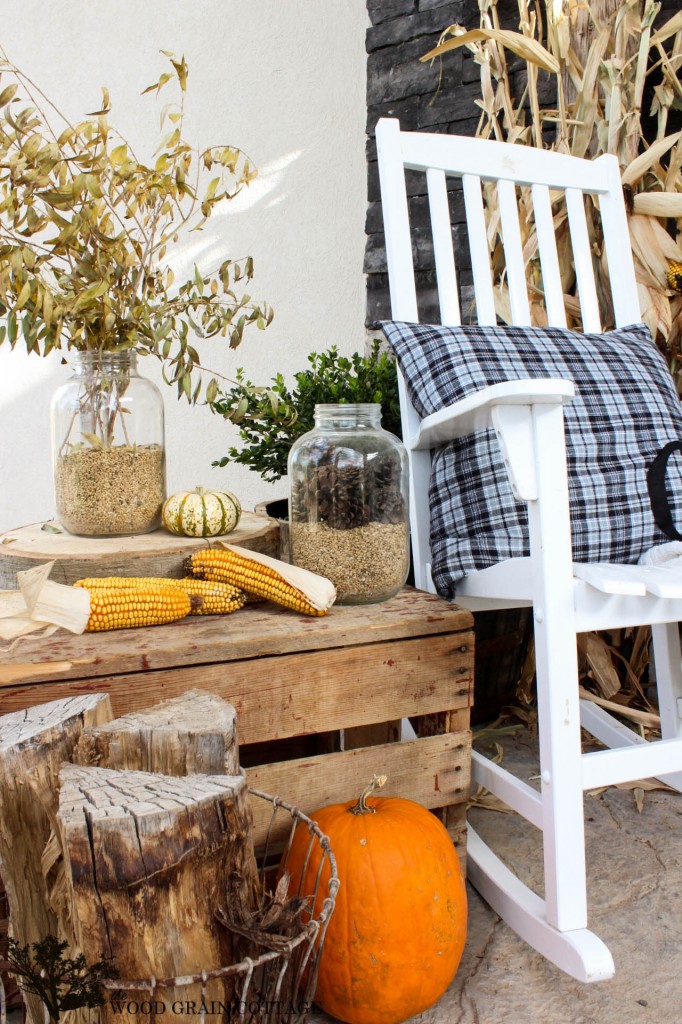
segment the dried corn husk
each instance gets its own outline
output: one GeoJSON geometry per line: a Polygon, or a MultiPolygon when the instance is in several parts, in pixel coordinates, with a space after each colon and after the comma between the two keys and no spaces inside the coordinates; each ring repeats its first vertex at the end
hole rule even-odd
{"type": "Polygon", "coordinates": [[[79,597],[75,596],[74,588],[56,583],[48,578],[54,564],[54,561],[17,573],[18,590],[0,592],[0,640],[13,642],[24,636],[31,634],[50,635],[60,626],[74,633],[83,633],[90,614],[90,599],[87,591],[81,591],[79,597]]]}
{"type": "Polygon", "coordinates": [[[658,46],[673,36],[682,33],[682,10],[669,19],[655,34],[651,40],[652,46],[658,46]]]}
{"type": "Polygon", "coordinates": [[[612,660],[609,646],[605,642],[602,637],[594,633],[586,633],[579,636],[579,649],[586,660],[589,668],[589,675],[593,679],[602,698],[608,699],[618,693],[621,687],[621,682],[612,660]]]}
{"type": "Polygon", "coordinates": [[[682,218],[682,193],[662,192],[644,192],[633,196],[633,213],[645,215],[650,219],[655,218],[682,218]]]}
{"type": "Polygon", "coordinates": [[[665,280],[669,261],[682,258],[682,254],[679,247],[656,218],[634,214],[629,219],[630,232],[634,254],[640,267],[662,285],[662,290],[666,287],[665,280]]]}
{"type": "Polygon", "coordinates": [[[645,173],[654,167],[654,166],[682,136],[682,131],[657,141],[647,150],[630,163],[622,172],[622,181],[624,185],[634,186],[641,180],[645,173]]]}
{"type": "Polygon", "coordinates": [[[474,43],[493,40],[529,62],[551,73],[558,74],[560,66],[558,60],[548,50],[532,37],[509,31],[484,28],[480,29],[467,30],[457,24],[446,30],[446,34],[452,34],[455,38],[440,43],[420,59],[424,61],[431,60],[464,45],[468,46],[474,43]]]}
{"type": "Polygon", "coordinates": [[[606,710],[614,712],[642,726],[653,729],[660,730],[660,716],[652,712],[647,712],[605,699],[598,696],[583,687],[579,687],[579,693],[581,698],[591,701],[606,710]]]}
{"type": "Polygon", "coordinates": [[[304,595],[313,607],[321,611],[327,611],[333,604],[336,598],[336,589],[332,581],[311,571],[271,557],[264,554],[218,540],[213,545],[230,550],[243,557],[257,562],[274,570],[290,584],[304,595]]]}

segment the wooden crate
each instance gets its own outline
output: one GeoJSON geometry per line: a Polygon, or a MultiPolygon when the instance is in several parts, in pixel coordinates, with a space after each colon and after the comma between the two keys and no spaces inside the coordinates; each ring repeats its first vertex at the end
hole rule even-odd
{"type": "MultiPolygon", "coordinates": [[[[0,714],[76,694],[101,691],[109,692],[115,713],[122,714],[199,687],[219,694],[237,707],[242,758],[250,785],[277,795],[306,811],[355,796],[374,773],[389,775],[385,795],[402,795],[439,811],[463,857],[465,845],[464,815],[470,776],[469,711],[473,685],[473,639],[471,614],[434,596],[407,587],[392,600],[376,605],[333,608],[324,618],[307,618],[266,604],[249,606],[228,617],[192,617],[167,626],[76,636],[60,632],[46,639],[23,639],[0,666],[0,714]],[[419,738],[396,743],[402,718],[411,719],[419,738]]],[[[256,820],[257,834],[262,834],[266,821],[256,820]]]]}

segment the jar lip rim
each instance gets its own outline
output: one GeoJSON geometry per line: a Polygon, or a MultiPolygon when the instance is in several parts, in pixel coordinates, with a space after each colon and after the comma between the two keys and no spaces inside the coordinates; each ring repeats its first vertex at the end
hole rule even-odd
{"type": "Polygon", "coordinates": [[[322,403],[320,404],[315,404],[315,412],[322,411],[328,411],[342,414],[344,413],[357,415],[357,411],[372,412],[377,410],[381,410],[381,403],[322,403]]]}
{"type": "Polygon", "coordinates": [[[117,350],[97,349],[71,349],[67,357],[69,362],[80,363],[92,363],[101,362],[109,360],[116,360],[123,363],[127,361],[132,363],[136,361],[137,357],[137,352],[133,349],[121,349],[117,350]]]}

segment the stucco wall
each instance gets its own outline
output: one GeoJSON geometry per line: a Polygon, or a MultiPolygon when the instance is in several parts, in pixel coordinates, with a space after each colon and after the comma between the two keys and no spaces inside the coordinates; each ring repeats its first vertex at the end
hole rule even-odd
{"type": "MultiPolygon", "coordinates": [[[[165,69],[161,49],[185,54],[190,71],[186,109],[186,138],[199,144],[232,143],[248,152],[261,174],[246,193],[214,215],[187,259],[209,269],[227,256],[252,255],[256,263],[251,293],[274,306],[275,322],[264,332],[253,330],[236,352],[216,342],[201,348],[206,364],[229,376],[241,365],[253,381],[265,382],[279,369],[288,376],[306,365],[307,353],[335,344],[347,355],[365,344],[364,224],[366,207],[365,125],[365,31],[369,22],[363,0],[149,0],[63,0],[57,3],[0,0],[0,40],[11,60],[28,73],[69,116],[77,117],[100,106],[102,84],[109,87],[113,108],[110,118],[139,153],[151,157],[159,138],[160,100],[139,93],[165,69]]],[[[55,353],[45,360],[0,346],[0,530],[49,518],[55,512],[49,446],[49,397],[68,372],[55,353]]],[[[177,402],[174,391],[160,383],[165,399],[169,490],[204,484],[235,490],[247,509],[263,498],[287,493],[284,481],[272,489],[246,467],[211,468],[237,437],[236,430],[204,409],[177,402]]],[[[157,365],[148,359],[142,363],[145,374],[160,382],[157,365]]]]}

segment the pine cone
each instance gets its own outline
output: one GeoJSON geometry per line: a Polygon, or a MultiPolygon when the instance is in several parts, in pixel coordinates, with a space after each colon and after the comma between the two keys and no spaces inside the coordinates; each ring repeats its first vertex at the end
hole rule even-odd
{"type": "Polygon", "coordinates": [[[385,524],[397,524],[405,521],[405,505],[401,490],[401,469],[399,461],[391,451],[369,459],[360,451],[351,448],[339,447],[325,440],[317,440],[308,453],[307,473],[305,480],[297,480],[292,493],[292,521],[324,523],[331,528],[344,530],[368,525],[372,520],[385,524]]]}
{"type": "Polygon", "coordinates": [[[400,484],[400,465],[393,454],[386,453],[377,457],[372,463],[372,503],[376,521],[385,524],[398,524],[405,521],[405,505],[400,484]]]}
{"type": "Polygon", "coordinates": [[[366,492],[366,469],[362,455],[347,449],[339,449],[338,457],[336,461],[334,486],[329,489],[329,497],[331,508],[331,520],[329,525],[336,529],[349,529],[365,525],[370,521],[370,509],[366,492]]]}
{"type": "Polygon", "coordinates": [[[314,521],[319,517],[317,513],[319,484],[318,479],[319,467],[328,464],[332,456],[333,446],[327,441],[323,439],[317,439],[310,443],[306,451],[307,459],[307,469],[305,478],[298,478],[292,488],[292,506],[290,513],[292,522],[307,522],[314,521]]]}

